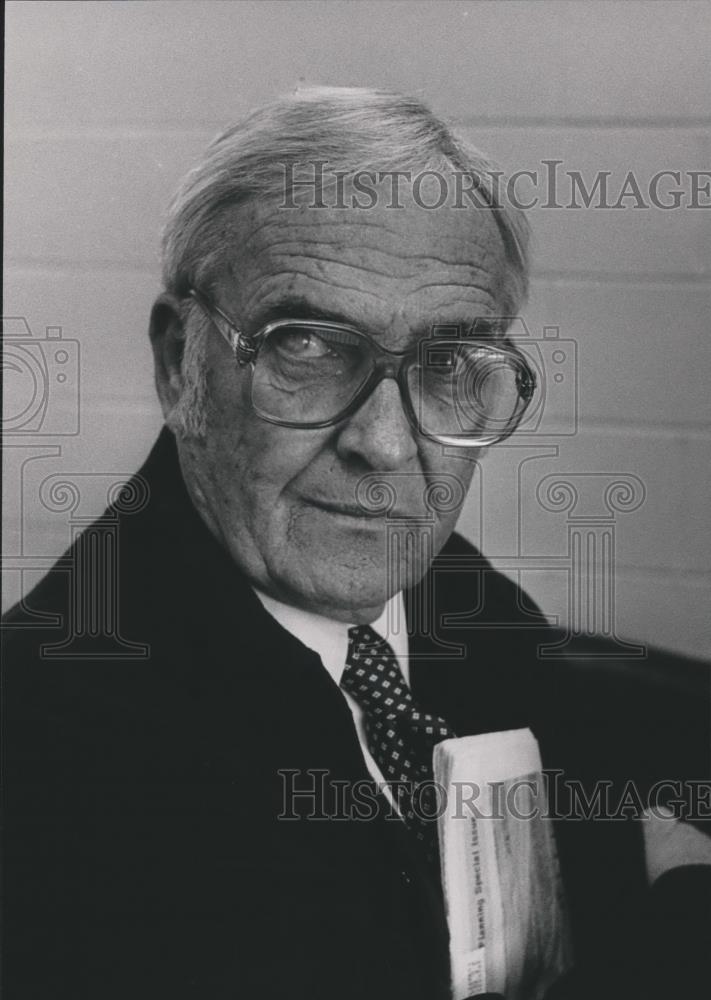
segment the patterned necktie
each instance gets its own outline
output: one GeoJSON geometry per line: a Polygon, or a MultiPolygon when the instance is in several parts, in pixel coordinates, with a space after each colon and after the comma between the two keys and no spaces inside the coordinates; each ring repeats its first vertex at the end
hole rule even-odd
{"type": "Polygon", "coordinates": [[[393,648],[368,625],[349,628],[349,648],[340,687],[349,692],[363,710],[368,748],[394,793],[401,816],[422,846],[427,860],[435,864],[438,859],[437,825],[435,817],[437,804],[434,788],[429,784],[417,792],[417,786],[424,782],[431,783],[433,779],[432,760],[433,747],[443,739],[456,735],[442,718],[421,711],[416,704],[400,669],[393,648]]]}

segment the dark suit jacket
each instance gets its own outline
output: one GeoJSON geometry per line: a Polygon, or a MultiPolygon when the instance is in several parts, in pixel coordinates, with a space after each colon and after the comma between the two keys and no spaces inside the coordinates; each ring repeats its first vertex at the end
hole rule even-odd
{"type": "MultiPolygon", "coordinates": [[[[328,773],[314,800],[301,799],[300,811],[332,816],[336,808],[330,782],[369,780],[347,704],[316,655],[275,623],[193,509],[182,483],[173,437],[165,430],[140,474],[149,488],[149,501],[138,513],[120,514],[121,501],[95,527],[96,552],[85,537],[7,618],[5,632],[5,1000],[124,1000],[128,998],[355,998],[438,1000],[448,995],[447,932],[440,891],[413,853],[400,820],[281,820],[286,771],[328,773]],[[82,605],[82,587],[105,604],[103,621],[115,629],[112,641],[90,634],[91,607],[82,605]],[[119,568],[101,587],[88,578],[103,557],[119,568]],[[120,639],[147,647],[144,656],[113,657],[120,639]]],[[[623,778],[628,740],[603,720],[591,701],[586,710],[564,664],[539,658],[537,646],[548,638],[543,618],[526,596],[455,535],[419,587],[406,594],[413,693],[422,706],[447,718],[459,735],[530,726],[541,744],[545,765],[575,776],[623,778]]],[[[649,924],[639,828],[623,823],[559,823],[557,834],[579,969],[576,989],[612,997],[611,982],[636,983],[649,924]]]]}

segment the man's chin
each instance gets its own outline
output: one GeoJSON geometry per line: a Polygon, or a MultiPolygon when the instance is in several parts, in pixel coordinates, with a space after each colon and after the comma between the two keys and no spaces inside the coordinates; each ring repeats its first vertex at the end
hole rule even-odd
{"type": "Polygon", "coordinates": [[[349,574],[344,567],[332,567],[330,572],[304,574],[297,580],[289,582],[288,601],[313,613],[337,620],[356,623],[371,621],[379,616],[386,602],[395,591],[390,588],[385,573],[349,574]]]}
{"type": "Polygon", "coordinates": [[[361,553],[358,559],[337,561],[333,557],[320,559],[313,557],[303,561],[297,574],[289,572],[279,576],[281,594],[276,595],[283,601],[332,619],[357,624],[370,622],[379,616],[386,602],[395,594],[418,583],[426,568],[399,563],[393,564],[381,556],[373,561],[363,559],[361,553]]]}

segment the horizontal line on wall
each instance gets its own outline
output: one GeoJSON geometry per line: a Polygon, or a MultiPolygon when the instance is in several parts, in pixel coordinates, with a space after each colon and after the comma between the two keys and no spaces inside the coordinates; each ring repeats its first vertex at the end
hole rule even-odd
{"type": "Polygon", "coordinates": [[[11,144],[13,140],[31,140],[47,138],[82,139],[89,137],[104,139],[120,138],[122,139],[154,137],[163,134],[171,136],[179,135],[203,137],[207,142],[228,126],[229,122],[211,125],[193,125],[182,123],[173,127],[162,124],[154,126],[92,126],[59,128],[54,124],[45,127],[40,124],[28,127],[20,125],[16,127],[6,123],[6,142],[11,144]]]}
{"type": "MultiPolygon", "coordinates": [[[[635,116],[613,115],[591,116],[505,115],[477,115],[462,117],[456,116],[452,119],[456,128],[480,128],[521,129],[537,128],[554,129],[704,129],[711,126],[711,117],[702,115],[684,117],[672,116],[635,116]]],[[[183,133],[198,134],[219,132],[241,117],[239,112],[234,116],[211,120],[161,120],[136,123],[118,120],[57,129],[56,122],[49,122],[45,125],[40,122],[27,126],[26,121],[14,123],[6,120],[6,136],[59,136],[114,135],[143,137],[147,135],[183,133]]]]}
{"type": "Polygon", "coordinates": [[[688,582],[696,586],[711,586],[711,572],[703,570],[687,569],[675,567],[647,567],[617,564],[615,570],[615,576],[638,576],[647,578],[662,577],[665,581],[673,580],[678,583],[688,582]]]}
{"type": "MultiPolygon", "coordinates": [[[[133,395],[129,393],[123,394],[118,393],[99,395],[90,395],[87,391],[82,395],[81,402],[82,408],[90,409],[94,412],[98,412],[104,409],[110,410],[130,404],[133,413],[144,411],[153,415],[160,415],[160,407],[157,395],[154,390],[152,395],[142,393],[133,395]]],[[[151,356],[147,354],[147,360],[152,360],[151,356]]]]}
{"type": "Polygon", "coordinates": [[[121,272],[139,272],[151,277],[160,278],[160,263],[157,257],[154,261],[139,260],[135,262],[126,260],[96,259],[89,261],[73,258],[16,258],[8,257],[5,261],[4,268],[5,278],[13,270],[29,270],[76,273],[116,271],[121,272]]]}
{"type": "Polygon", "coordinates": [[[673,272],[615,272],[587,270],[581,271],[574,270],[540,269],[534,268],[531,273],[531,279],[537,281],[544,281],[552,283],[571,283],[582,284],[604,282],[608,284],[638,284],[642,285],[659,284],[675,284],[680,283],[696,285],[708,285],[711,290],[711,273],[673,272]]]}
{"type": "Polygon", "coordinates": [[[702,115],[685,117],[671,116],[626,116],[622,115],[578,116],[550,116],[546,115],[524,116],[474,115],[467,118],[455,118],[455,124],[459,127],[536,128],[543,128],[640,129],[650,128],[659,129],[674,129],[705,128],[711,125],[711,117],[702,115]]]}
{"type": "MultiPolygon", "coordinates": [[[[677,583],[688,583],[696,587],[711,587],[711,573],[705,570],[687,569],[677,567],[659,566],[653,567],[616,563],[614,569],[615,577],[641,577],[647,579],[662,577],[666,582],[673,581],[677,583]]],[[[563,565],[555,569],[537,569],[533,566],[514,570],[509,568],[504,570],[508,575],[520,574],[525,575],[533,573],[569,572],[569,567],[563,565]]],[[[498,555],[488,552],[487,555],[496,569],[498,564],[506,565],[506,556],[498,555]]],[[[527,553],[525,558],[533,560],[539,557],[543,563],[547,557],[546,553],[531,555],[527,553]]]]}
{"type": "MultiPolygon", "coordinates": [[[[578,433],[583,435],[590,430],[604,430],[608,432],[621,432],[624,436],[627,432],[634,431],[638,436],[652,436],[657,437],[661,435],[667,438],[686,438],[692,435],[696,439],[711,442],[711,421],[707,420],[680,421],[672,423],[666,421],[662,422],[627,420],[623,419],[619,420],[592,416],[579,417],[579,428],[578,433]]],[[[564,440],[571,443],[575,441],[575,436],[570,437],[564,440]]]]}

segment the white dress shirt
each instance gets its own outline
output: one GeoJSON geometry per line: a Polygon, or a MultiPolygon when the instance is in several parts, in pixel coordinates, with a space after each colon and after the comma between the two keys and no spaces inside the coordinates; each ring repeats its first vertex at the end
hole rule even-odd
{"type": "MultiPolygon", "coordinates": [[[[382,773],[367,747],[363,711],[351,695],[339,686],[345,666],[348,644],[348,634],[349,624],[337,621],[284,604],[254,588],[255,592],[268,613],[306,646],[318,654],[324,666],[335,682],[349,706],[353,716],[358,737],[369,773],[380,785],[392,804],[393,800],[382,773]]],[[[406,681],[409,685],[408,650],[408,640],[403,597],[401,591],[388,601],[380,616],[370,624],[371,628],[390,643],[406,681]]]]}

